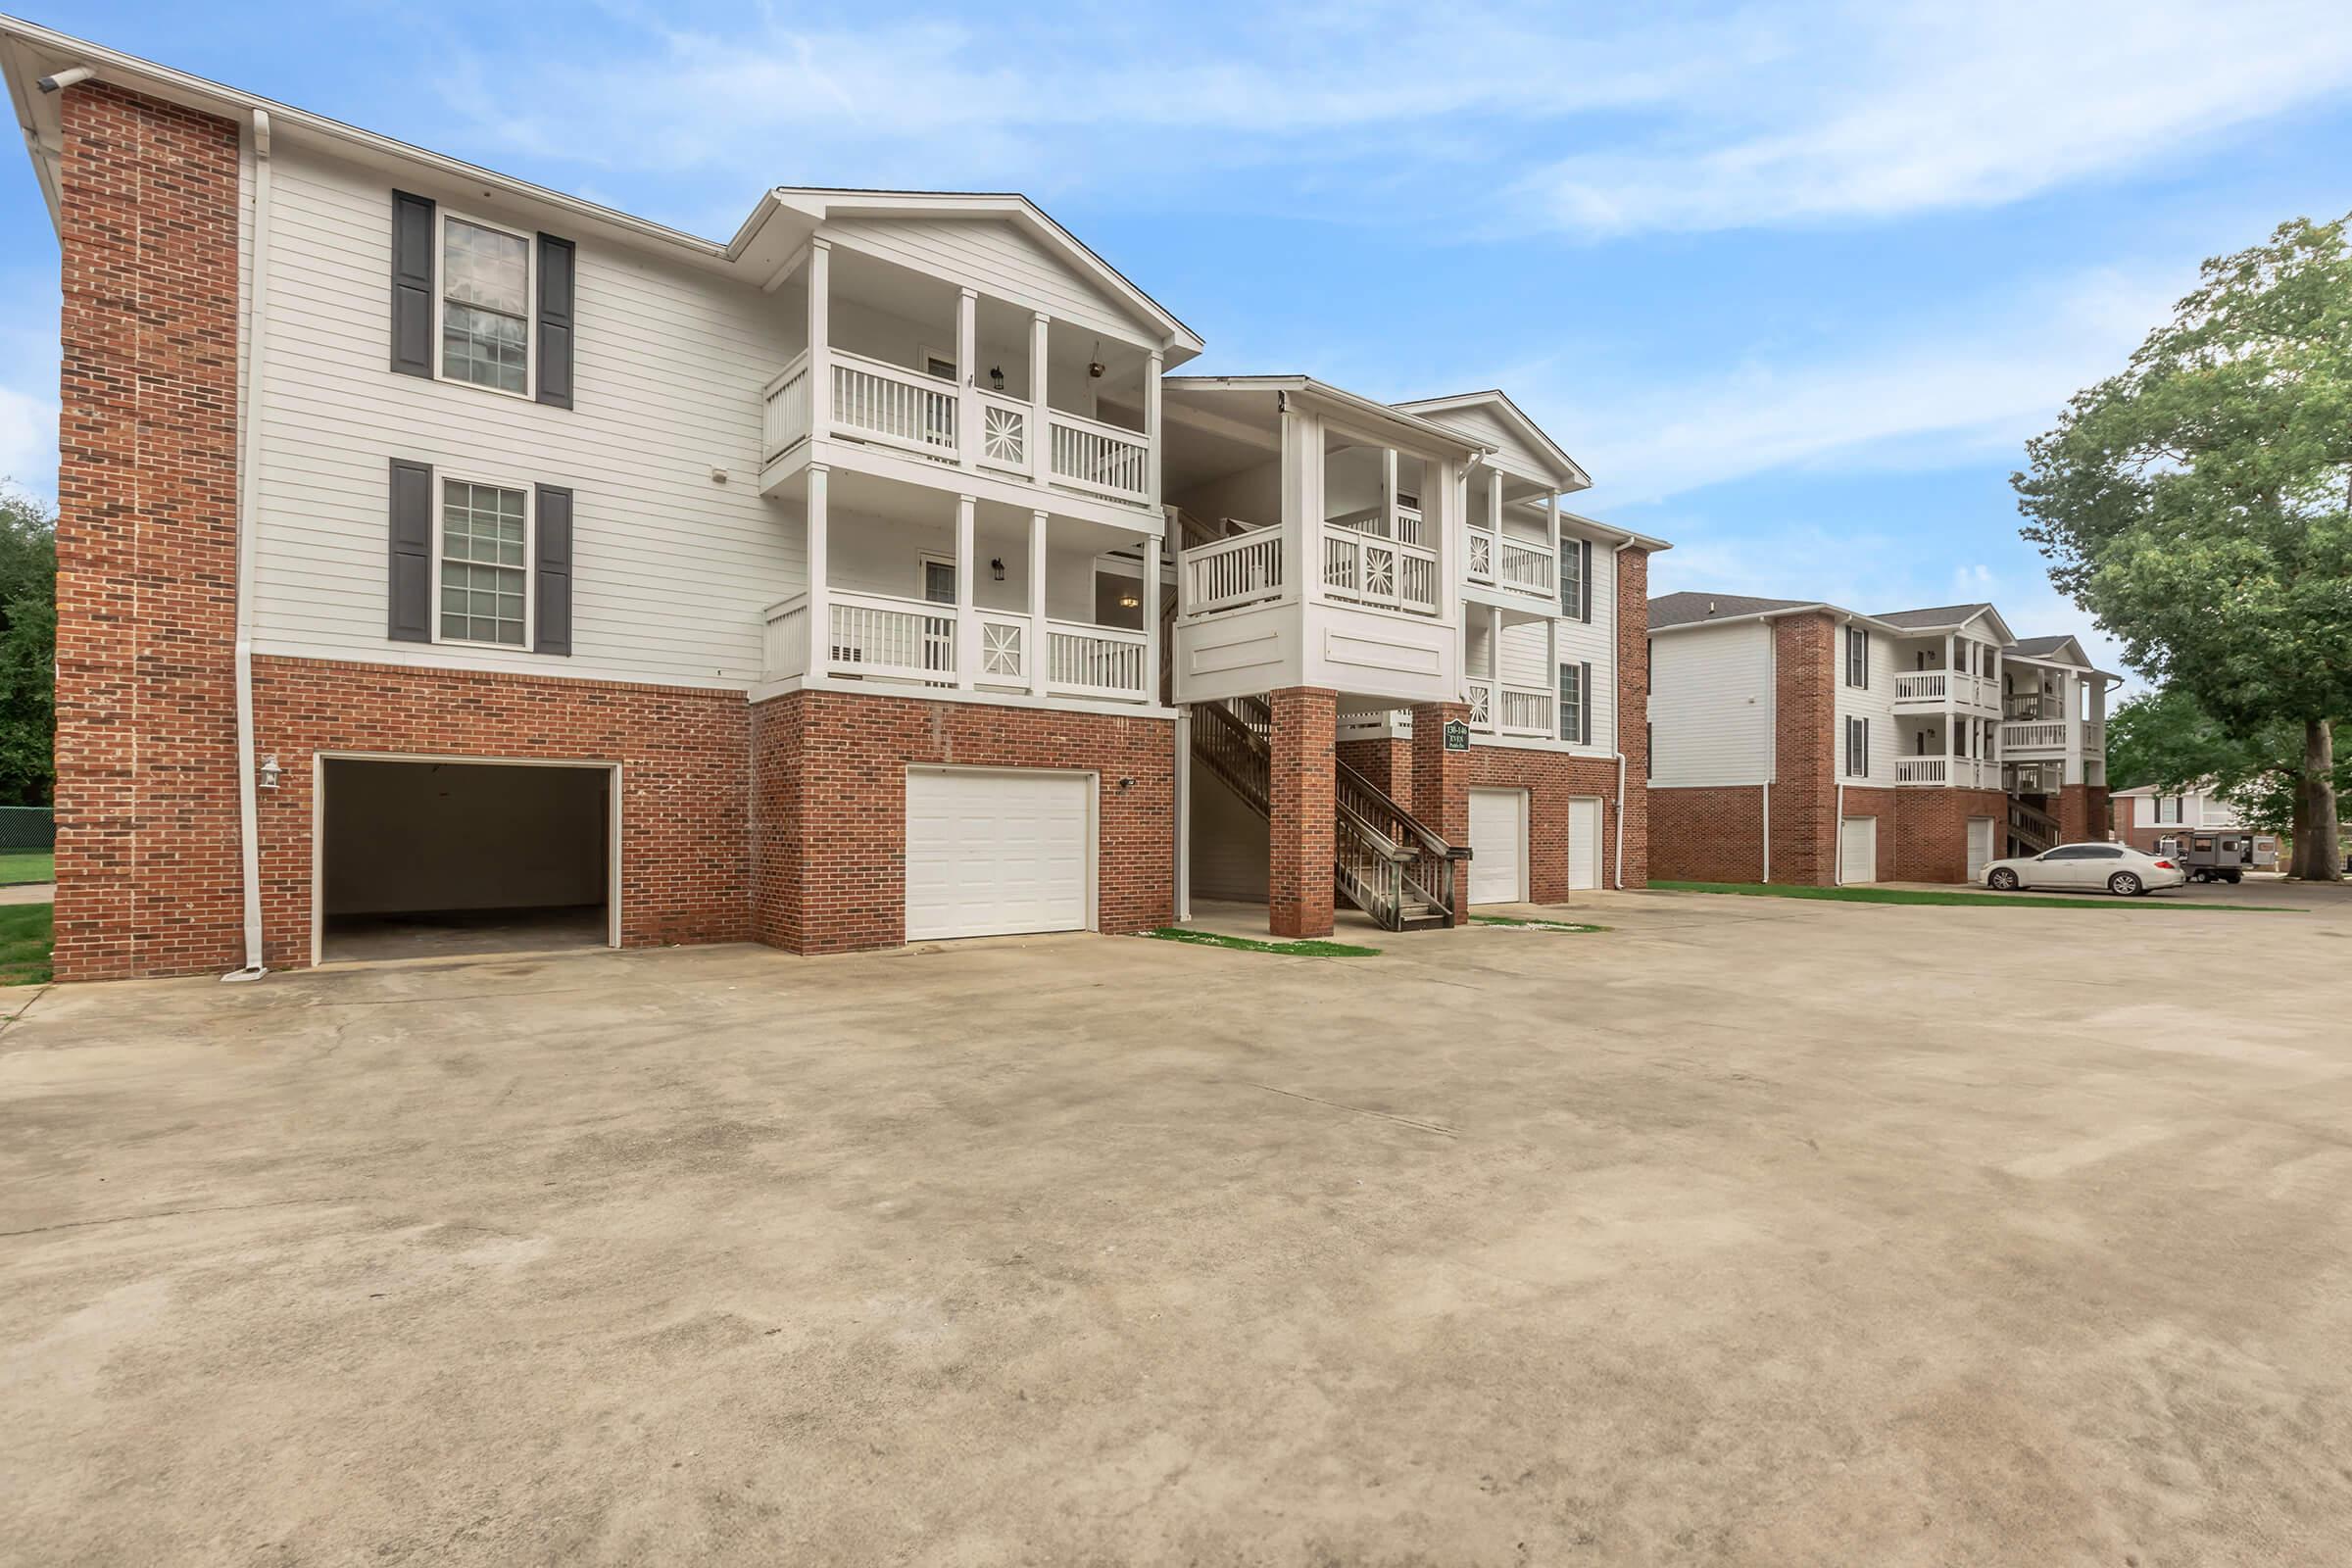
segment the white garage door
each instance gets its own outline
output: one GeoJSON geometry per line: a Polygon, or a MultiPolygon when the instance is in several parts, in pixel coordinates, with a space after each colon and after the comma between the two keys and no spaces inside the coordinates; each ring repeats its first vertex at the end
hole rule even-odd
{"type": "Polygon", "coordinates": [[[1525,902],[1526,896],[1527,794],[1516,790],[1471,790],[1469,797],[1469,837],[1472,853],[1469,899],[1472,904],[1525,902]]]}
{"type": "Polygon", "coordinates": [[[1032,771],[908,770],[906,791],[906,935],[910,940],[1082,929],[1088,926],[1091,779],[1084,775],[1032,771]]]}
{"type": "Polygon", "coordinates": [[[1600,884],[1600,845],[1601,802],[1596,798],[1576,798],[1569,802],[1569,885],[1572,890],[1597,888],[1600,884]]]}
{"type": "Polygon", "coordinates": [[[1872,883],[1877,880],[1876,848],[1878,818],[1874,817],[1846,817],[1842,822],[1840,879],[1845,885],[1872,883]]]}
{"type": "Polygon", "coordinates": [[[1970,882],[1981,881],[1990,860],[1995,858],[1992,852],[1994,819],[1987,817],[1971,817],[1968,823],[1967,875],[1970,882]]]}

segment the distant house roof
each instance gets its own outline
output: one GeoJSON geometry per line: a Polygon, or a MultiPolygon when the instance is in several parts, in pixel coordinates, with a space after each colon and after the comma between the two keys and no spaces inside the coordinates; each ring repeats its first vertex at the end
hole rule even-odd
{"type": "Polygon", "coordinates": [[[1907,629],[1918,629],[1961,625],[1981,614],[1994,609],[1989,603],[1981,603],[1881,612],[1875,618],[1907,629]]]}

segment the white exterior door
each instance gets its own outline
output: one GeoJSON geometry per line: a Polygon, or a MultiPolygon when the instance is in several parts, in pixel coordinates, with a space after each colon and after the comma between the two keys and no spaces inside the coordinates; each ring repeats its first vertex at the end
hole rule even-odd
{"type": "Polygon", "coordinates": [[[1845,817],[1841,825],[1840,883],[1848,885],[1873,883],[1877,882],[1876,848],[1878,819],[1874,817],[1845,817]]]}
{"type": "Polygon", "coordinates": [[[1602,818],[1601,801],[1596,798],[1575,798],[1569,802],[1568,865],[1570,890],[1597,889],[1600,884],[1600,826],[1602,818]]]}
{"type": "Polygon", "coordinates": [[[1967,880],[1978,883],[1984,879],[1986,865],[1993,858],[1993,819],[1989,817],[1971,817],[1968,821],[1967,865],[1967,880]]]}
{"type": "Polygon", "coordinates": [[[1469,899],[1472,904],[1524,902],[1526,898],[1528,797],[1522,790],[1473,790],[1469,794],[1469,840],[1472,853],[1469,899]]]}
{"type": "Polygon", "coordinates": [[[1090,875],[1093,858],[1092,779],[1082,774],[1011,770],[909,769],[906,782],[906,939],[910,940],[1085,929],[1090,925],[1090,875]]]}

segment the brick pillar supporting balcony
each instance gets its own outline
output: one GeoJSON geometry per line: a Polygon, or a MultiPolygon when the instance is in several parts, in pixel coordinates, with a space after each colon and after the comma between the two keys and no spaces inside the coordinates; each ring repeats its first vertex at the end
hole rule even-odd
{"type": "MultiPolygon", "coordinates": [[[[1445,731],[1448,721],[1467,720],[1468,709],[1462,704],[1429,704],[1414,707],[1411,746],[1411,810],[1416,819],[1449,845],[1459,848],[1468,844],[1468,798],[1471,753],[1445,750],[1445,731]]],[[[1467,863],[1456,861],[1451,922],[1457,926],[1466,923],[1468,903],[1467,863]]]]}
{"type": "Polygon", "coordinates": [[[1323,937],[1332,933],[1335,844],[1334,760],[1337,694],[1324,688],[1284,688],[1270,693],[1271,723],[1268,917],[1271,932],[1282,937],[1323,937]]]}

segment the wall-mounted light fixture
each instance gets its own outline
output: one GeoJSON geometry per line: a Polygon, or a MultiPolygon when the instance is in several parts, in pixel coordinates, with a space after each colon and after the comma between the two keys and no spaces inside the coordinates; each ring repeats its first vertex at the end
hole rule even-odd
{"type": "Polygon", "coordinates": [[[1100,379],[1106,373],[1106,367],[1100,357],[1102,340],[1098,339],[1095,345],[1095,358],[1090,362],[1089,368],[1090,377],[1100,379]]]}
{"type": "Polygon", "coordinates": [[[1004,563],[1002,558],[992,558],[990,564],[992,579],[999,582],[1005,580],[1006,571],[1004,563]]]}
{"type": "Polygon", "coordinates": [[[992,367],[988,372],[992,385],[992,390],[999,393],[1004,392],[1005,385],[1005,378],[1004,373],[1001,367],[992,367]]]}
{"type": "Polygon", "coordinates": [[[276,754],[270,754],[258,767],[257,788],[264,790],[274,790],[278,788],[282,769],[276,754]]]}

